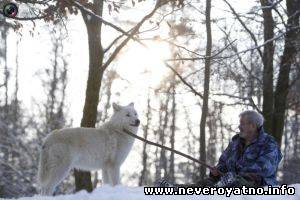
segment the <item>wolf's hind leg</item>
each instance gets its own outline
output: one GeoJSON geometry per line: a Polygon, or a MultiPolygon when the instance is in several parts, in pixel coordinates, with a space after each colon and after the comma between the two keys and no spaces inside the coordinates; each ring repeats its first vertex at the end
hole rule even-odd
{"type": "Polygon", "coordinates": [[[51,185],[48,183],[44,185],[39,186],[41,187],[40,190],[40,195],[47,196],[51,196],[53,194],[55,186],[54,184],[51,185]]]}
{"type": "Polygon", "coordinates": [[[48,169],[48,173],[47,180],[43,183],[41,185],[41,194],[44,195],[52,195],[56,186],[67,176],[71,168],[71,164],[70,157],[67,151],[63,151],[61,151],[65,149],[61,149],[58,147],[52,150],[50,153],[47,169],[48,169]]]}
{"type": "Polygon", "coordinates": [[[54,167],[50,170],[50,174],[51,174],[47,183],[42,187],[42,191],[40,191],[46,193],[43,195],[52,195],[56,186],[67,176],[69,171],[70,171],[70,163],[62,161],[62,162],[58,164],[58,165],[54,167]]]}

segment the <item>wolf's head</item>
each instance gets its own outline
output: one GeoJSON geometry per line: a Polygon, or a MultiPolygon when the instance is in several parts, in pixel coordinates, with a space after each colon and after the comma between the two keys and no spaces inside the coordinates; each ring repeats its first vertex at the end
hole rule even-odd
{"type": "Polygon", "coordinates": [[[125,128],[126,129],[134,133],[136,133],[140,124],[140,120],[138,119],[138,115],[134,107],[134,106],[133,102],[126,106],[121,106],[115,103],[113,103],[113,106],[114,112],[110,120],[110,123],[115,127],[121,129],[125,128]]]}

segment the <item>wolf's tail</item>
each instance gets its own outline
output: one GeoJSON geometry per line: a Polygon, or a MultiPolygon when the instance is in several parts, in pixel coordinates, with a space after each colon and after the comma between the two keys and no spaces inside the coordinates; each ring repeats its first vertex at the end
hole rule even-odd
{"type": "Polygon", "coordinates": [[[38,176],[38,183],[39,185],[43,185],[47,179],[47,174],[48,158],[48,152],[45,148],[45,146],[43,146],[42,150],[41,150],[39,159],[38,176]]]}

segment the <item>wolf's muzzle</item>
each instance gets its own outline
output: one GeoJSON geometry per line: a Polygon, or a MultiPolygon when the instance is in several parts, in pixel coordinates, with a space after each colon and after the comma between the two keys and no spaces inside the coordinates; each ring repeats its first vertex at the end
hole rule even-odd
{"type": "Polygon", "coordinates": [[[140,124],[140,120],[139,119],[135,120],[135,123],[133,124],[129,124],[132,126],[138,127],[140,124]]]}

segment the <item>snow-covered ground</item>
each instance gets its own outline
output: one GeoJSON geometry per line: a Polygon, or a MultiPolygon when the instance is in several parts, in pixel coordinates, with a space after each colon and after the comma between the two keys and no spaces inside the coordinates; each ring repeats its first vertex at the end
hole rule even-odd
{"type": "Polygon", "coordinates": [[[258,195],[260,196],[254,195],[237,195],[231,194],[229,198],[224,195],[216,195],[218,194],[212,195],[144,195],[144,187],[131,187],[121,186],[111,187],[107,185],[98,188],[91,193],[87,193],[86,191],[81,191],[75,194],[67,195],[63,195],[52,197],[35,196],[31,197],[24,197],[17,200],[151,200],[155,199],[159,200],[168,199],[184,200],[182,199],[189,200],[222,200],[226,199],[235,200],[300,200],[300,184],[288,185],[288,187],[294,187],[296,190],[295,195],[258,195]]]}

